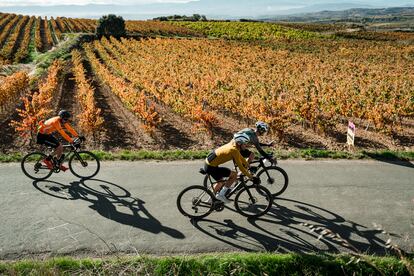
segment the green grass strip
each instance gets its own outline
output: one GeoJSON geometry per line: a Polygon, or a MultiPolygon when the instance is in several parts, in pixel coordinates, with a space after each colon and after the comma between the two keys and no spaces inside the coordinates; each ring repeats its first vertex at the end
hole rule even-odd
{"type": "Polygon", "coordinates": [[[82,39],[81,35],[77,34],[67,34],[66,37],[67,37],[65,41],[61,43],[58,47],[53,50],[42,53],[36,54],[38,55],[33,56],[34,62],[36,65],[36,70],[35,75],[38,76],[42,75],[52,63],[57,58],[65,60],[70,58],[70,51],[80,43],[82,39]]]}
{"type": "MultiPolygon", "coordinates": [[[[390,151],[386,150],[374,151],[361,151],[353,152],[337,151],[310,149],[296,149],[298,150],[284,151],[275,151],[274,153],[277,159],[304,159],[308,160],[323,159],[348,159],[352,160],[361,159],[371,159],[387,161],[407,161],[414,160],[414,151],[390,151]]],[[[204,159],[210,150],[164,150],[160,151],[142,150],[124,150],[115,152],[103,151],[91,151],[96,154],[100,160],[106,161],[123,160],[127,161],[150,160],[189,160],[204,159]]],[[[9,154],[0,153],[0,162],[20,162],[24,154],[20,153],[7,153],[9,154]]]]}
{"type": "Polygon", "coordinates": [[[145,257],[123,257],[104,259],[75,259],[67,257],[38,261],[34,260],[25,260],[5,262],[0,262],[0,275],[15,275],[117,275],[121,273],[125,275],[382,275],[410,275],[413,263],[412,259],[405,265],[397,257],[385,257],[363,256],[359,259],[346,255],[338,255],[292,254],[252,253],[219,253],[195,256],[145,257]]]}

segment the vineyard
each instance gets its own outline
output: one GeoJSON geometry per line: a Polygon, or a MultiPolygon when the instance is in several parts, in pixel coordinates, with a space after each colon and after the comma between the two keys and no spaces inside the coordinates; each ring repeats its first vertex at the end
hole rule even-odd
{"type": "MultiPolygon", "coordinates": [[[[349,120],[357,126],[356,147],[367,149],[383,149],[414,150],[414,35],[407,33],[386,33],[356,32],[345,36],[345,30],[340,28],[334,33],[326,34],[327,29],[304,25],[243,22],[179,22],[125,21],[128,32],[137,36],[116,39],[112,37],[83,43],[70,53],[69,59],[55,61],[41,78],[32,82],[25,73],[15,73],[0,80],[0,105],[2,129],[8,133],[2,137],[2,151],[11,151],[28,146],[40,120],[52,115],[62,108],[67,109],[75,115],[74,126],[88,137],[90,147],[109,150],[127,149],[209,149],[228,141],[237,130],[252,125],[257,119],[270,123],[271,129],[265,141],[276,140],[277,148],[301,148],[342,149],[346,147],[346,128],[349,120]]],[[[29,44],[40,53],[57,46],[67,33],[76,32],[93,33],[97,21],[84,19],[28,17],[11,14],[0,14],[0,55],[5,63],[25,61],[29,54],[29,44]]]]}

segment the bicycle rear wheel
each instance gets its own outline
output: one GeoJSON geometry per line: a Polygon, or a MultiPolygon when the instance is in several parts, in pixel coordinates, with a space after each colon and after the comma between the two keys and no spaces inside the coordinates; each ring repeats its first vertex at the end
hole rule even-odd
{"type": "Polygon", "coordinates": [[[81,151],[75,152],[71,156],[69,160],[69,168],[72,173],[76,176],[83,179],[88,179],[93,177],[99,172],[100,168],[100,164],[99,160],[96,155],[88,151],[81,151]]]}
{"type": "Polygon", "coordinates": [[[43,160],[47,157],[44,153],[38,152],[32,152],[23,157],[22,161],[21,162],[21,167],[24,174],[30,178],[34,180],[43,180],[48,178],[53,172],[53,171],[48,168],[43,162],[43,160]]]}
{"type": "Polygon", "coordinates": [[[270,166],[272,167],[267,167],[259,172],[258,171],[257,177],[259,177],[261,181],[261,185],[268,189],[271,193],[273,197],[279,196],[280,195],[287,189],[288,183],[288,176],[286,172],[281,168],[276,166],[270,166]]]}
{"type": "Polygon", "coordinates": [[[204,187],[198,185],[194,185],[184,189],[177,197],[177,206],[179,210],[183,215],[191,218],[195,218],[199,219],[207,216],[214,210],[213,205],[215,198],[212,192],[204,187]]]}
{"type": "Polygon", "coordinates": [[[251,186],[243,188],[239,191],[235,198],[235,207],[238,212],[244,216],[251,218],[256,218],[265,215],[270,209],[272,205],[273,198],[270,192],[265,187],[261,186],[251,186]]]}

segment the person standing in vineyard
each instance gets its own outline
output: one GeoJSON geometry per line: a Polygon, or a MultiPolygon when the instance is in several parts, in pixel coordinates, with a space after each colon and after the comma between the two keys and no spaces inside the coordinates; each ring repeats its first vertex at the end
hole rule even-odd
{"type": "MultiPolygon", "coordinates": [[[[262,146],[272,146],[274,142],[272,142],[268,144],[260,143],[258,137],[263,135],[268,132],[270,126],[266,123],[261,121],[257,121],[255,125],[256,129],[248,128],[243,129],[233,135],[236,136],[241,134],[245,134],[249,137],[251,145],[254,145],[261,155],[267,159],[272,163],[274,163],[274,162],[273,158],[262,149],[262,146]]],[[[241,155],[248,160],[249,165],[254,158],[255,154],[246,148],[242,150],[241,151],[241,155]]]]}
{"type": "Polygon", "coordinates": [[[85,140],[84,136],[79,136],[77,132],[73,129],[69,123],[71,116],[69,112],[65,110],[60,110],[57,116],[53,117],[45,121],[43,120],[39,123],[37,137],[37,143],[45,145],[50,146],[55,149],[51,155],[47,156],[45,160],[43,161],[49,169],[53,169],[53,162],[52,158],[55,157],[59,166],[60,170],[65,171],[68,169],[60,163],[64,161],[63,146],[52,134],[57,131],[65,140],[72,144],[74,139],[69,136],[63,129],[63,127],[71,133],[75,138],[79,138],[82,142],[85,140]]]}
{"type": "Polygon", "coordinates": [[[210,152],[205,160],[204,170],[214,178],[218,182],[213,188],[215,193],[217,193],[216,198],[224,203],[228,203],[231,201],[225,197],[227,191],[237,179],[237,173],[225,167],[220,167],[218,166],[228,161],[233,160],[240,169],[241,172],[250,179],[252,179],[254,184],[259,184],[260,180],[252,175],[248,170],[248,165],[246,160],[242,156],[240,152],[245,149],[249,141],[249,137],[245,134],[241,134],[235,136],[230,142],[210,152]],[[226,181],[222,179],[228,177],[226,181]]]}

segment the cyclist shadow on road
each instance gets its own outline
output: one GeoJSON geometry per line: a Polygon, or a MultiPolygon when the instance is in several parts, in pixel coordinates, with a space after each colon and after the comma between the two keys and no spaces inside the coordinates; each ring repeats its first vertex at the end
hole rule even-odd
{"type": "Polygon", "coordinates": [[[99,213],[101,216],[119,223],[135,227],[155,234],[164,233],[176,239],[183,239],[186,237],[181,232],[175,229],[162,225],[144,206],[145,202],[138,198],[132,197],[129,191],[118,185],[107,181],[96,179],[90,179],[72,182],[68,185],[53,181],[43,180],[45,181],[34,181],[32,186],[44,193],[54,197],[69,200],[76,200],[80,199],[92,203],[89,207],[99,213]],[[117,206],[127,211],[125,212],[117,211],[117,206]]]}
{"type": "MultiPolygon", "coordinates": [[[[236,224],[232,219],[226,219],[222,222],[208,219],[193,221],[194,226],[200,231],[237,249],[245,251],[276,251],[281,253],[294,252],[306,253],[313,252],[324,252],[337,253],[345,251],[359,253],[374,253],[383,255],[389,253],[386,248],[386,241],[380,237],[384,234],[382,229],[370,228],[346,219],[335,213],[314,205],[290,199],[279,198],[268,214],[261,218],[248,220],[249,226],[236,224]],[[327,234],[332,234],[331,238],[327,234]],[[340,238],[334,235],[338,234],[340,238]]],[[[388,234],[392,236],[399,236],[394,234],[388,234]]]]}

